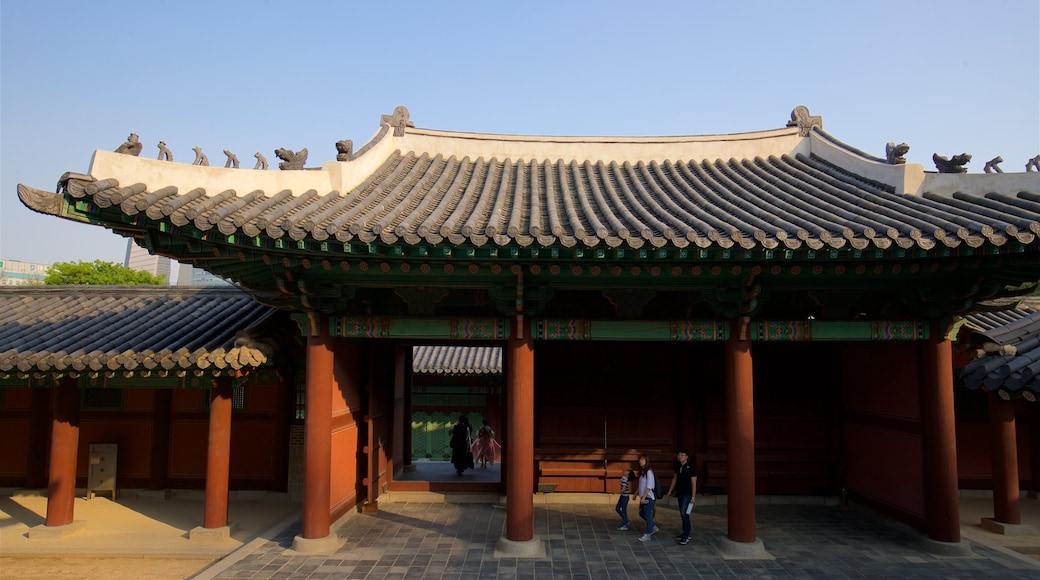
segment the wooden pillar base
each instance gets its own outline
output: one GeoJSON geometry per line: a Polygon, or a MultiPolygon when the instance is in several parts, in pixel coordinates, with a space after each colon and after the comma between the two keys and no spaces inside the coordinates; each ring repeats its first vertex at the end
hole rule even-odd
{"type": "Polygon", "coordinates": [[[198,526],[189,531],[189,541],[194,542],[217,542],[230,540],[239,527],[237,523],[229,523],[228,525],[210,528],[198,526]]]}
{"type": "Polygon", "coordinates": [[[331,533],[327,536],[322,538],[306,538],[299,536],[294,537],[292,549],[301,554],[307,554],[330,555],[336,552],[342,546],[343,542],[335,533],[331,533]]]}
{"type": "Polygon", "coordinates": [[[523,541],[516,541],[508,539],[506,536],[501,536],[496,543],[493,556],[496,558],[542,558],[546,557],[545,543],[536,535],[532,539],[523,541]]]}
{"type": "Polygon", "coordinates": [[[74,521],[68,524],[53,526],[42,524],[30,528],[28,535],[28,539],[36,539],[49,540],[66,538],[83,530],[86,526],[85,521],[74,521]]]}
{"type": "Polygon", "coordinates": [[[1017,536],[1032,536],[1036,535],[1036,531],[1033,526],[1026,524],[1020,524],[1006,523],[998,521],[993,518],[981,518],[980,524],[982,528],[990,532],[1002,535],[1017,536]]]}
{"type": "Polygon", "coordinates": [[[946,542],[933,539],[927,536],[923,536],[920,541],[920,545],[923,551],[937,556],[950,557],[976,557],[969,543],[964,541],[946,542]]]}
{"type": "Polygon", "coordinates": [[[776,558],[765,550],[762,540],[758,538],[750,542],[741,542],[735,541],[726,536],[722,536],[719,541],[714,546],[717,552],[725,559],[748,559],[773,560],[776,558]]]}

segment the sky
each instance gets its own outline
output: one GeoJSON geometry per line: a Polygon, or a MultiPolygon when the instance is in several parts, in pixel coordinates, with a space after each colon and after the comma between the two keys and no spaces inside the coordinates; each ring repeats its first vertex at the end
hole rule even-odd
{"type": "Polygon", "coordinates": [[[52,191],[64,171],[87,173],[94,150],[114,150],[133,132],[140,136],[143,157],[156,158],[158,141],[165,141],[177,162],[191,162],[200,146],[212,165],[223,166],[227,148],[250,169],[259,150],[275,165],[274,148],[309,149],[308,167],[336,159],[335,141],[351,138],[357,151],[376,134],[381,116],[404,104],[418,128],[507,134],[617,136],[726,134],[784,127],[794,107],[805,104],[834,138],[881,158],[887,142],[908,142],[907,161],[934,171],[932,155],[972,154],[968,172],[981,173],[985,162],[1000,155],[1004,172],[1023,172],[1026,160],[1040,153],[1040,2],[1033,0],[867,2],[734,0],[457,2],[231,1],[0,0],[0,259],[44,263],[99,260],[123,263],[127,240],[105,229],[34,213],[17,200],[17,183],[52,191]]]}

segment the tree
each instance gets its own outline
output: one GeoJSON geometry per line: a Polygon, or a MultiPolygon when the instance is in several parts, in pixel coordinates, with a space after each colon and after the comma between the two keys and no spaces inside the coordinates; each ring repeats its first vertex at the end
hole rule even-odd
{"type": "Polygon", "coordinates": [[[97,260],[93,262],[58,262],[51,266],[44,280],[44,285],[166,285],[166,276],[156,276],[147,272],[134,270],[119,264],[97,260]]]}

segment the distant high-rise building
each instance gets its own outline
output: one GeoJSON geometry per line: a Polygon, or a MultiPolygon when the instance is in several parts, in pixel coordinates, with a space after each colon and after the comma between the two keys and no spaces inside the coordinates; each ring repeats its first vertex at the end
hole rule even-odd
{"type": "Polygon", "coordinates": [[[232,285],[232,283],[213,274],[199,268],[195,268],[189,264],[184,264],[179,264],[176,285],[181,286],[209,286],[232,285]]]}
{"type": "Polygon", "coordinates": [[[148,250],[135,244],[132,240],[128,240],[128,246],[124,266],[137,271],[144,271],[156,276],[164,276],[168,284],[171,283],[171,260],[167,257],[150,254],[148,250]]]}
{"type": "Polygon", "coordinates": [[[0,286],[15,286],[42,285],[50,266],[49,264],[23,262],[15,260],[0,260],[0,286]]]}

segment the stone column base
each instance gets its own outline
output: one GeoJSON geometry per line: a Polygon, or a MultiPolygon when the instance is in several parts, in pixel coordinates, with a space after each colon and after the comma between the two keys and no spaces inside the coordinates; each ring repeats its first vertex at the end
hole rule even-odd
{"type": "Polygon", "coordinates": [[[310,539],[299,536],[294,537],[292,549],[297,552],[303,554],[321,554],[330,555],[336,551],[344,543],[334,532],[323,538],[318,538],[310,539]]]}
{"type": "Polygon", "coordinates": [[[970,547],[969,543],[963,541],[953,542],[949,542],[934,540],[926,535],[921,537],[920,544],[923,550],[928,553],[938,556],[953,557],[974,557],[974,554],[970,547]]]}
{"type": "Polygon", "coordinates": [[[189,531],[189,541],[220,541],[229,540],[238,527],[238,523],[230,523],[226,526],[211,528],[207,528],[200,526],[196,527],[189,531]]]}
{"type": "Polygon", "coordinates": [[[981,527],[986,530],[995,533],[1005,535],[1036,535],[1035,527],[1027,524],[1013,524],[1000,522],[992,518],[981,518],[981,527]]]}
{"type": "Polygon", "coordinates": [[[28,535],[28,539],[62,539],[77,533],[85,528],[85,521],[74,521],[66,525],[56,526],[49,526],[42,524],[30,528],[28,535]]]}
{"type": "Polygon", "coordinates": [[[757,538],[751,542],[738,542],[731,539],[727,536],[723,536],[714,546],[717,552],[725,559],[748,559],[775,560],[775,557],[770,554],[764,549],[764,545],[761,539],[757,538]]]}
{"type": "Polygon", "coordinates": [[[542,558],[546,557],[545,545],[536,534],[531,540],[525,541],[514,541],[502,536],[497,540],[493,556],[496,558],[542,558]]]}

